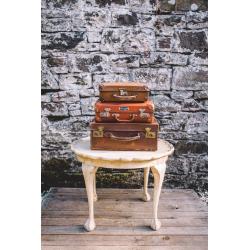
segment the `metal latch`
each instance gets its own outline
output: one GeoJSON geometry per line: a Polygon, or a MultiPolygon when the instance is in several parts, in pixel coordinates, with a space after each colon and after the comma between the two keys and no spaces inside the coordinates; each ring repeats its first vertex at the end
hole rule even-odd
{"type": "Polygon", "coordinates": [[[94,130],[93,133],[93,137],[103,137],[103,133],[104,127],[101,127],[101,126],[96,129],[98,130],[94,130]]]}
{"type": "Polygon", "coordinates": [[[142,118],[148,118],[149,117],[149,113],[144,113],[145,109],[139,109],[141,119],[142,118]]]}
{"type": "Polygon", "coordinates": [[[156,138],[156,133],[151,131],[151,128],[145,128],[146,133],[145,137],[148,138],[156,138]]]}
{"type": "Polygon", "coordinates": [[[111,108],[104,108],[104,112],[100,112],[100,117],[109,117],[110,115],[110,113],[109,113],[111,110],[111,108]]]}
{"type": "Polygon", "coordinates": [[[128,94],[128,92],[124,89],[119,89],[120,95],[121,96],[127,96],[128,94]]]}

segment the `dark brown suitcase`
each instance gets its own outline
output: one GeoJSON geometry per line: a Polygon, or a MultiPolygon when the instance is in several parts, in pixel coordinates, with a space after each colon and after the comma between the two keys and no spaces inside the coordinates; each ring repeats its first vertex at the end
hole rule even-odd
{"type": "Polygon", "coordinates": [[[155,118],[152,123],[99,123],[93,122],[90,124],[91,134],[91,149],[96,150],[129,151],[157,151],[157,141],[159,126],[155,118]]]}
{"type": "Polygon", "coordinates": [[[124,122],[129,123],[133,122],[144,123],[151,123],[153,120],[154,105],[153,102],[148,100],[148,101],[141,103],[126,103],[104,102],[97,101],[95,104],[95,110],[96,114],[95,119],[96,122],[124,122]]]}
{"type": "Polygon", "coordinates": [[[99,85],[100,99],[103,102],[143,102],[148,100],[149,94],[149,88],[144,84],[136,82],[105,82],[107,83],[102,83],[99,85]]]}

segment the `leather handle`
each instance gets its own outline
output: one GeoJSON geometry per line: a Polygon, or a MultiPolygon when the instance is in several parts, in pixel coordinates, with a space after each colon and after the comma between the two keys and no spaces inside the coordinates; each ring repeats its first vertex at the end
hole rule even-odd
{"type": "Polygon", "coordinates": [[[138,140],[140,139],[140,135],[139,132],[136,136],[132,137],[120,137],[116,136],[111,133],[109,134],[111,139],[121,141],[133,141],[138,140]]]}
{"type": "Polygon", "coordinates": [[[136,115],[135,114],[131,115],[131,119],[125,120],[117,118],[119,117],[119,114],[113,114],[113,118],[114,117],[116,121],[121,122],[131,122],[135,119],[136,115]]]}
{"type": "Polygon", "coordinates": [[[113,94],[113,97],[122,101],[127,101],[136,99],[137,95],[129,96],[123,96],[115,94],[113,94]]]}

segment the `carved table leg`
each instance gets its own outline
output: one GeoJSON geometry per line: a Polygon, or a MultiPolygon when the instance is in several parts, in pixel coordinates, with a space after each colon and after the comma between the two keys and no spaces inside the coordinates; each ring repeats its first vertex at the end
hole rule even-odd
{"type": "Polygon", "coordinates": [[[94,187],[94,201],[96,202],[98,199],[96,191],[96,173],[98,169],[97,167],[96,167],[94,175],[94,185],[93,183],[94,187]]]}
{"type": "Polygon", "coordinates": [[[161,226],[161,223],[158,218],[158,209],[159,199],[161,191],[163,181],[165,173],[166,168],[166,164],[164,163],[151,167],[152,173],[153,171],[154,181],[154,189],[153,208],[153,219],[151,224],[151,228],[154,230],[159,230],[161,226]]]}
{"type": "Polygon", "coordinates": [[[94,219],[94,180],[96,169],[96,167],[88,165],[84,165],[83,163],[82,168],[83,174],[85,182],[86,189],[87,193],[89,210],[89,217],[86,222],[85,221],[84,227],[87,231],[91,231],[94,230],[96,225],[94,219]]]}
{"type": "Polygon", "coordinates": [[[144,201],[148,201],[150,200],[150,196],[148,192],[148,180],[150,168],[148,167],[146,168],[144,168],[144,188],[143,199],[144,201]]]}

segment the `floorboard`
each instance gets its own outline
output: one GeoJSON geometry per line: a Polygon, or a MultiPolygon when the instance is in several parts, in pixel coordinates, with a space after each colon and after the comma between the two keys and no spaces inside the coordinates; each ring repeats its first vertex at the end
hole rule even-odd
{"type": "MultiPolygon", "coordinates": [[[[160,250],[164,249],[173,250],[203,250],[207,249],[208,232],[207,227],[207,221],[208,217],[206,204],[200,200],[196,193],[192,190],[170,189],[163,189],[161,195],[159,206],[159,217],[161,220],[162,226],[159,231],[154,231],[150,229],[150,225],[152,217],[152,210],[153,206],[152,201],[148,202],[142,202],[142,190],[138,189],[97,189],[98,200],[95,204],[95,218],[97,226],[93,232],[86,232],[83,227],[83,224],[88,215],[88,208],[86,190],[78,188],[51,188],[49,192],[44,198],[42,204],[42,250],[99,250],[103,249],[116,250],[120,249],[123,250],[160,250]]],[[[152,198],[152,190],[150,190],[151,196],[152,198]]]]}

